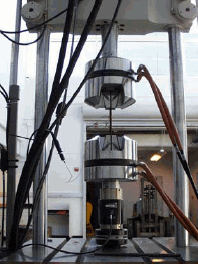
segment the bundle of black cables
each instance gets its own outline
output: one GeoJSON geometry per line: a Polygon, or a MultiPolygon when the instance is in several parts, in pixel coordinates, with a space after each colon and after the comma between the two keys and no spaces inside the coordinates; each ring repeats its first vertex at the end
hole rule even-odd
{"type": "Polygon", "coordinates": [[[77,46],[70,60],[69,64],[63,77],[60,82],[60,78],[63,65],[62,59],[62,53],[66,52],[66,48],[71,27],[71,23],[73,14],[74,6],[74,1],[70,0],[68,6],[65,27],[64,26],[63,40],[61,46],[57,68],[55,76],[49,101],[46,112],[42,122],[36,134],[34,141],[28,154],[27,159],[24,165],[18,186],[16,195],[13,219],[13,222],[8,245],[8,251],[14,251],[19,248],[19,244],[18,229],[20,220],[22,213],[35,173],[43,148],[45,141],[53,127],[58,123],[60,119],[64,114],[66,110],[71,104],[79,92],[93,70],[100,56],[110,33],[112,27],[115,21],[118,11],[122,1],[119,0],[107,35],[101,49],[98,54],[92,67],[85,77],[76,91],[68,103],[63,108],[63,110],[53,123],[50,125],[51,118],[54,112],[62,94],[68,85],[71,75],[85,43],[88,35],[93,25],[103,0],[96,0],[91,13],[88,18],[85,26],[77,46]]]}

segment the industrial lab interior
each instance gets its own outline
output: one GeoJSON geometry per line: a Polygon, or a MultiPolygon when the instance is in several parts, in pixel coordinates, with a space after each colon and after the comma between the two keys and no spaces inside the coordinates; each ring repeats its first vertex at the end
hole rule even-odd
{"type": "Polygon", "coordinates": [[[175,263],[182,262],[195,263],[198,259],[198,91],[198,1],[182,0],[65,0],[8,0],[2,8],[0,38],[1,55],[0,76],[0,254],[0,262],[132,262],[139,263],[168,262],[175,263]]]}

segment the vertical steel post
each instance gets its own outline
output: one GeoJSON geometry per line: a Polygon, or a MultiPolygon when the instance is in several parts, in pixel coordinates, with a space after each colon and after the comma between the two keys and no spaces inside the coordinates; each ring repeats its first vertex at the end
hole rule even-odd
{"type": "MultiPolygon", "coordinates": [[[[180,135],[181,140],[186,158],[187,158],[187,139],[186,120],[185,105],[184,94],[183,77],[183,73],[182,54],[181,43],[180,28],[175,26],[168,28],[169,42],[170,69],[171,95],[172,99],[172,103],[173,117],[180,135]]],[[[188,217],[189,211],[189,191],[188,180],[186,175],[176,155],[175,151],[173,151],[173,164],[175,187],[175,200],[186,216],[188,217]]],[[[189,237],[188,233],[181,225],[178,221],[175,221],[175,240],[176,246],[184,247],[189,245],[189,237]]]]}
{"type": "MultiPolygon", "coordinates": [[[[36,80],[35,103],[35,131],[40,125],[42,120],[45,113],[48,100],[48,71],[49,51],[50,35],[50,31],[48,27],[47,27],[44,34],[43,38],[38,42],[37,47],[37,52],[36,75],[36,80]]],[[[33,219],[33,243],[39,244],[46,244],[47,240],[47,198],[46,181],[45,181],[41,192],[40,197],[37,208],[35,211],[33,219]]],[[[33,193],[35,197],[36,191],[43,173],[46,160],[46,148],[45,146],[40,159],[34,180],[33,185],[33,193]]],[[[37,33],[41,35],[41,32],[37,33]]]]}
{"type": "MultiPolygon", "coordinates": [[[[10,100],[9,111],[8,125],[7,129],[8,133],[7,137],[8,163],[9,166],[7,174],[7,199],[6,222],[6,232],[7,242],[8,244],[12,223],[13,215],[15,198],[16,188],[16,165],[17,145],[17,141],[16,137],[9,136],[9,134],[17,135],[17,122],[18,110],[19,90],[19,86],[17,85],[18,77],[18,67],[19,49],[19,45],[13,43],[12,46],[11,56],[10,75],[10,83],[9,96],[10,100]]],[[[22,0],[18,0],[16,8],[16,14],[15,31],[20,31],[21,25],[21,14],[22,0]]],[[[15,41],[18,42],[20,41],[20,34],[15,34],[15,41]]]]}

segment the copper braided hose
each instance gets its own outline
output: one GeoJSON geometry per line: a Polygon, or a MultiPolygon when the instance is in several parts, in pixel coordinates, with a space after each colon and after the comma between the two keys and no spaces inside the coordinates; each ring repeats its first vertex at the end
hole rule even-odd
{"type": "Polygon", "coordinates": [[[165,113],[172,131],[171,131],[174,136],[174,137],[179,148],[183,153],[183,149],[179,134],[172,117],[165,101],[160,90],[156,84],[153,80],[146,66],[143,67],[144,72],[144,76],[149,82],[154,93],[156,100],[159,100],[159,105],[163,107],[165,113]],[[157,97],[156,95],[157,93],[157,97]]]}
{"type": "Polygon", "coordinates": [[[170,125],[173,130],[177,144],[180,150],[183,151],[183,149],[179,134],[177,129],[173,120],[172,115],[171,115],[167,105],[162,95],[160,90],[157,86],[156,84],[156,88],[161,99],[162,103],[163,106],[167,116],[170,125]]]}
{"type": "MultiPolygon", "coordinates": [[[[171,200],[169,196],[162,190],[159,189],[159,187],[154,180],[151,179],[150,174],[151,173],[145,172],[141,172],[140,175],[144,176],[147,180],[155,186],[157,190],[160,194],[162,197],[164,201],[167,205],[174,215],[187,231],[192,235],[193,235],[191,230],[187,224],[185,222],[180,215],[176,210],[171,202],[171,200]],[[163,191],[163,195],[162,193],[163,191]]],[[[144,167],[145,171],[147,170],[144,167]]]]}
{"type": "Polygon", "coordinates": [[[138,75],[138,81],[140,81],[143,76],[148,80],[150,84],[152,89],[158,106],[161,114],[169,135],[173,145],[177,144],[176,143],[176,142],[173,132],[171,128],[165,111],[162,105],[162,103],[154,82],[151,77],[150,77],[145,73],[143,72],[138,75]]]}
{"type": "Polygon", "coordinates": [[[144,169],[145,173],[141,173],[141,175],[145,176],[147,180],[153,184],[169,208],[178,220],[189,233],[197,240],[198,240],[198,230],[190,220],[186,217],[182,211],[177,205],[165,192],[158,183],[155,178],[153,174],[149,168],[145,163],[141,162],[137,165],[140,167],[144,169]]]}

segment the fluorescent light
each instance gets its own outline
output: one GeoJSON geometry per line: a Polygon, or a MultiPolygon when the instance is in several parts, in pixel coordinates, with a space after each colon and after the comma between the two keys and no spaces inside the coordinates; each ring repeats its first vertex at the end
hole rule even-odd
{"type": "Polygon", "coordinates": [[[158,154],[154,154],[150,159],[152,161],[157,161],[161,159],[162,155],[158,154]]]}
{"type": "Polygon", "coordinates": [[[162,147],[161,149],[150,158],[151,161],[159,161],[166,153],[162,147]]]}

